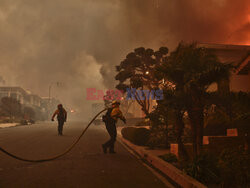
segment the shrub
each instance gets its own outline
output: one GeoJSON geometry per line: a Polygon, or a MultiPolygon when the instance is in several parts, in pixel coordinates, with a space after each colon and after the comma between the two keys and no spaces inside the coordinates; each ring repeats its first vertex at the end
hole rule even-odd
{"type": "Polygon", "coordinates": [[[166,136],[163,131],[154,131],[153,133],[152,131],[149,137],[149,141],[148,139],[147,145],[152,149],[156,148],[154,147],[162,148],[160,147],[165,147],[166,149],[167,139],[166,141],[166,136]]]}
{"type": "Polygon", "coordinates": [[[137,145],[144,146],[145,146],[149,139],[150,133],[150,131],[148,129],[144,128],[124,127],[126,128],[123,128],[121,132],[123,137],[128,140],[137,145]]]}
{"type": "Polygon", "coordinates": [[[224,114],[217,112],[212,114],[211,114],[206,121],[206,125],[204,129],[204,135],[207,136],[215,136],[226,135],[226,130],[231,126],[230,124],[230,120],[224,114]]]}
{"type": "Polygon", "coordinates": [[[201,182],[207,185],[219,184],[223,187],[233,188],[242,187],[249,187],[250,171],[249,166],[250,162],[250,158],[249,154],[244,151],[243,147],[237,149],[227,149],[223,150],[219,156],[215,156],[207,153],[201,155],[191,162],[186,163],[182,164],[183,170],[189,175],[201,182]]]}
{"type": "Polygon", "coordinates": [[[245,136],[245,134],[249,135],[250,133],[250,125],[249,127],[250,121],[250,113],[246,113],[234,120],[232,124],[233,124],[233,127],[231,128],[237,128],[239,132],[239,136],[245,136]]]}
{"type": "Polygon", "coordinates": [[[167,162],[172,163],[176,163],[178,160],[176,156],[177,155],[171,154],[173,153],[169,153],[164,155],[159,156],[160,158],[167,162]]]}
{"type": "Polygon", "coordinates": [[[220,181],[219,174],[219,170],[217,166],[217,161],[218,161],[216,157],[212,155],[205,153],[207,154],[202,154],[191,162],[192,163],[188,163],[184,164],[184,168],[183,170],[189,175],[201,182],[205,184],[218,184],[220,181]]]}
{"type": "Polygon", "coordinates": [[[150,122],[145,120],[143,120],[138,122],[134,125],[137,126],[150,126],[150,122]]]}
{"type": "Polygon", "coordinates": [[[134,127],[126,127],[122,129],[121,132],[122,136],[126,139],[131,141],[134,136],[134,127]]]}
{"type": "Polygon", "coordinates": [[[250,162],[250,159],[249,154],[245,153],[245,152],[242,147],[238,149],[226,149],[221,152],[219,159],[218,166],[220,170],[220,173],[223,185],[226,187],[245,187],[249,186],[250,172],[249,166],[250,162]]]}

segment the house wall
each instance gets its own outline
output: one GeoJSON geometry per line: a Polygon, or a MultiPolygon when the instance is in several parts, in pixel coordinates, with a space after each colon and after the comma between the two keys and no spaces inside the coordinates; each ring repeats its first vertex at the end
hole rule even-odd
{"type": "Polygon", "coordinates": [[[232,77],[230,79],[230,90],[233,91],[239,91],[250,92],[250,74],[246,75],[232,75],[232,77]]]}
{"type": "MultiPolygon", "coordinates": [[[[237,66],[245,59],[249,56],[250,50],[250,46],[246,46],[228,45],[212,45],[202,44],[202,46],[209,48],[218,58],[222,63],[231,63],[235,66],[237,66]]],[[[234,73],[233,72],[230,78],[229,87],[230,91],[239,91],[250,92],[250,76],[248,72],[248,75],[238,75],[234,73]]],[[[222,83],[221,87],[225,86],[222,83]]],[[[211,87],[209,88],[213,88],[215,87],[211,87]]]]}
{"type": "Polygon", "coordinates": [[[25,105],[32,106],[40,107],[41,100],[42,100],[39,96],[33,95],[29,95],[26,91],[19,87],[0,87],[0,99],[4,97],[11,97],[15,99],[20,102],[20,103],[25,105]]]}

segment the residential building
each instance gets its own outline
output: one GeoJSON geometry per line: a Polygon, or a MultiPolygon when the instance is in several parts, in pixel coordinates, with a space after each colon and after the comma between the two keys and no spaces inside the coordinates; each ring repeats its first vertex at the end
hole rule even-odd
{"type": "Polygon", "coordinates": [[[250,76],[249,72],[250,64],[250,46],[246,45],[238,45],[216,44],[207,44],[201,43],[197,45],[200,47],[204,47],[210,49],[218,58],[222,63],[232,63],[235,68],[235,69],[230,78],[230,80],[224,80],[223,82],[219,83],[218,84],[218,89],[234,91],[239,91],[250,92],[250,76]]]}
{"type": "Polygon", "coordinates": [[[0,87],[0,99],[4,97],[10,97],[15,99],[21,103],[22,104],[24,104],[29,103],[28,94],[25,90],[20,87],[0,87]]]}
{"type": "MultiPolygon", "coordinates": [[[[229,80],[224,80],[219,83],[215,84],[214,84],[208,89],[212,90],[227,91],[239,91],[250,92],[250,76],[249,72],[250,64],[250,46],[242,45],[238,45],[216,44],[210,44],[200,43],[199,42],[198,47],[204,47],[210,49],[218,58],[222,63],[232,63],[232,64],[235,68],[229,80]]],[[[134,117],[144,117],[145,115],[142,111],[140,105],[135,101],[130,107],[128,111],[130,113],[134,115],[134,117]]],[[[153,100],[152,103],[150,110],[151,112],[153,106],[156,105],[156,101],[153,100]]]]}

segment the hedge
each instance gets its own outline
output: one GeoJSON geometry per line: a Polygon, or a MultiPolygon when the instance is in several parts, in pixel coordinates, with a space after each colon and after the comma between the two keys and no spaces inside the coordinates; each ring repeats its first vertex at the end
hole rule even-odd
{"type": "Polygon", "coordinates": [[[149,130],[145,128],[126,127],[121,130],[121,132],[122,136],[126,139],[137,145],[141,146],[145,146],[147,143],[149,139],[150,135],[150,130],[149,130]]]}

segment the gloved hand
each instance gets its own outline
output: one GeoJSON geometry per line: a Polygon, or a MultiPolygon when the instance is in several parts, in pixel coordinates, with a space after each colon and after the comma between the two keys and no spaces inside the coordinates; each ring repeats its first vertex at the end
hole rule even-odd
{"type": "Polygon", "coordinates": [[[51,120],[52,121],[54,121],[53,117],[51,120]]]}

